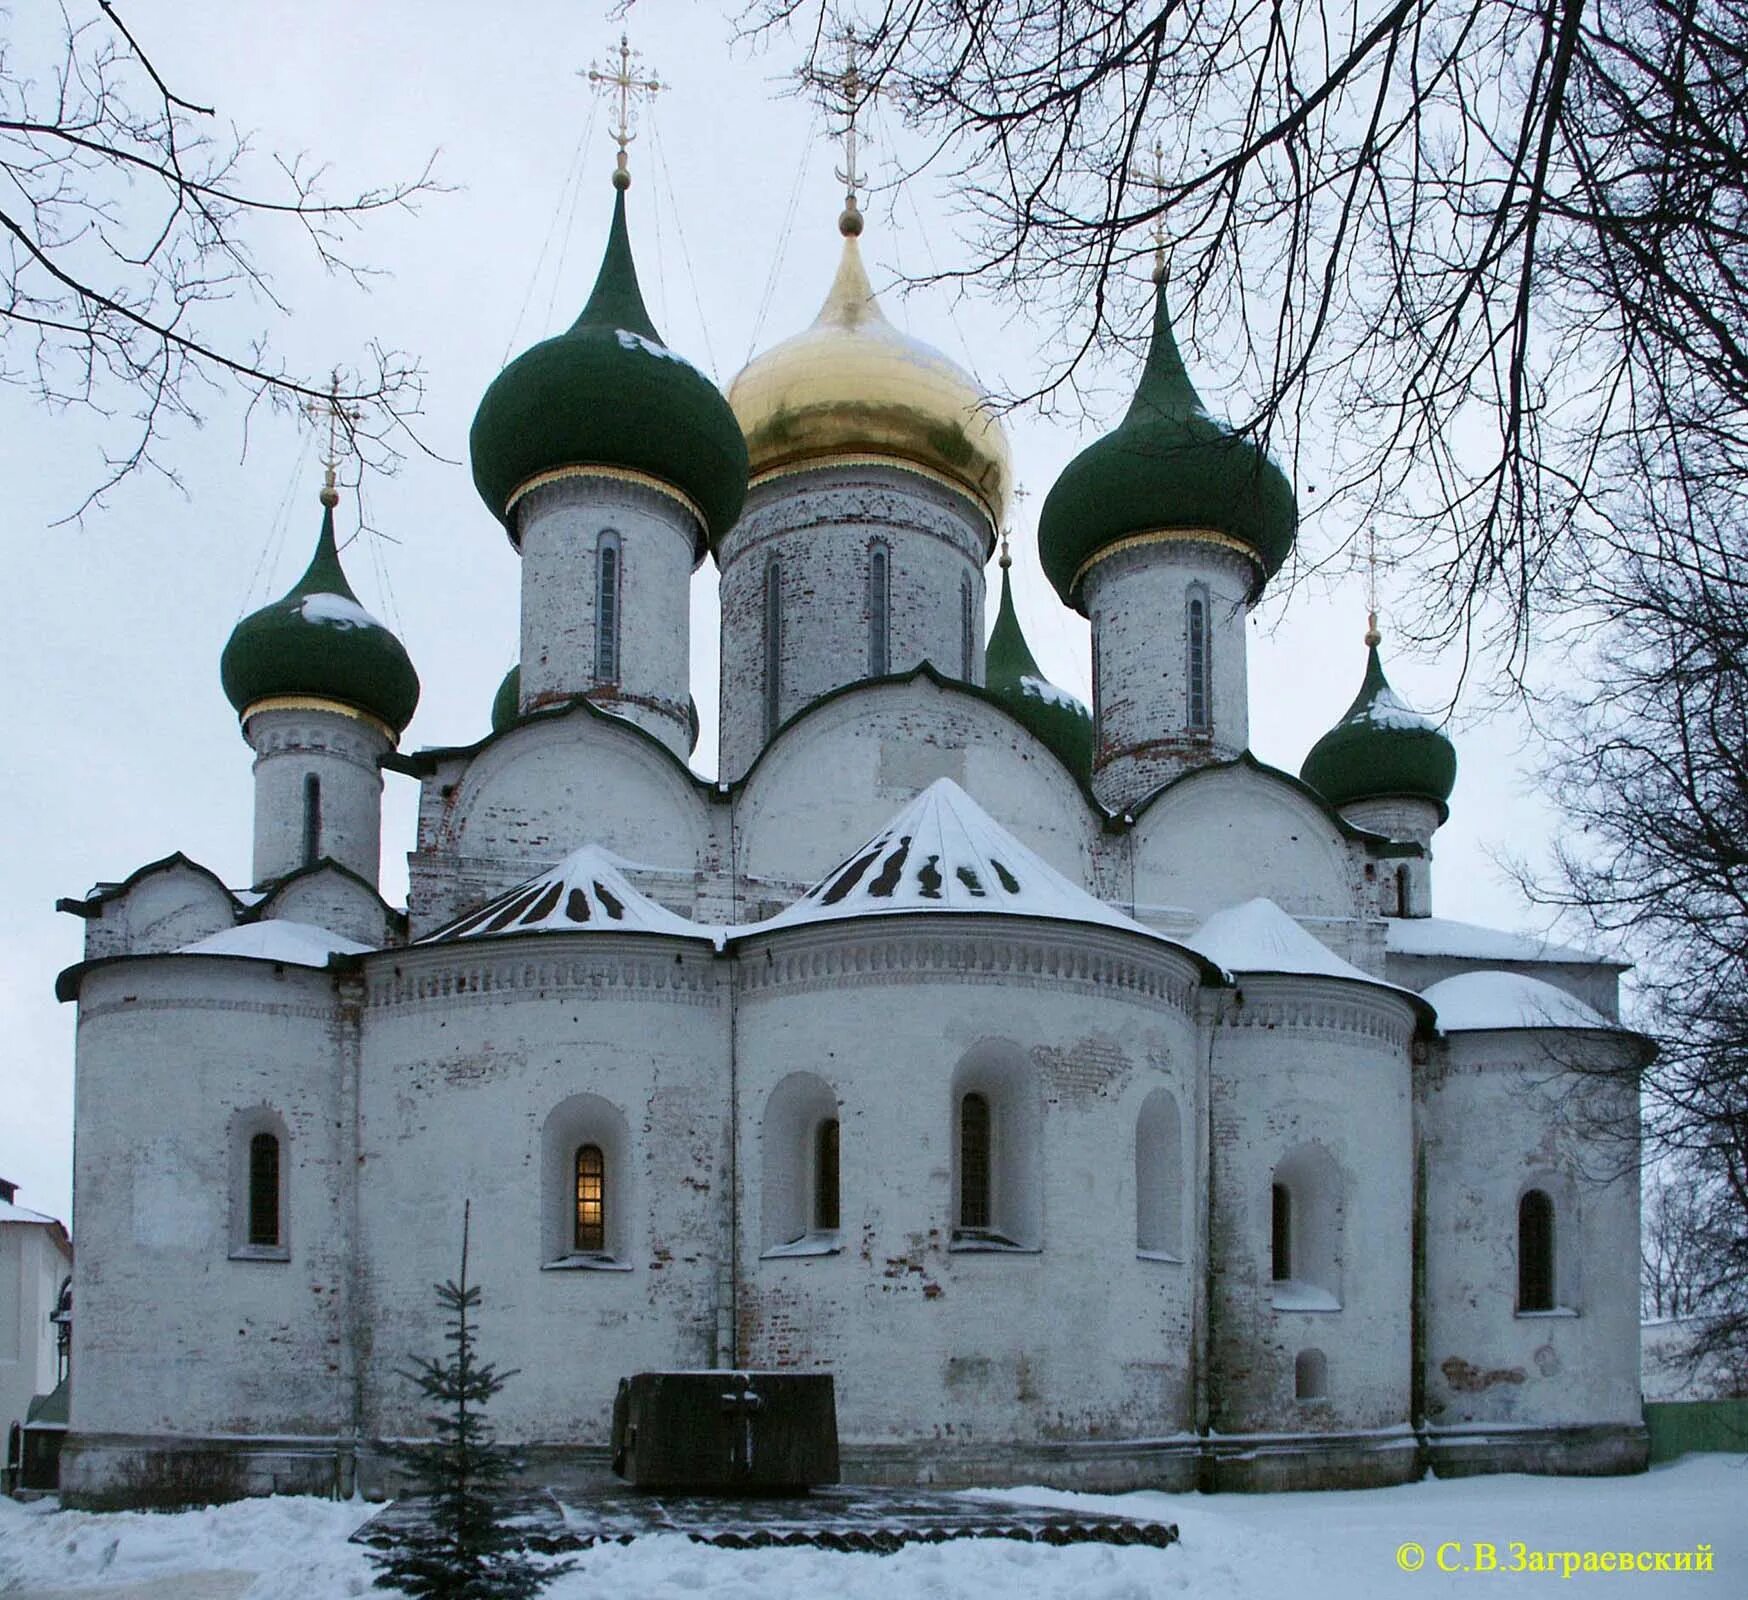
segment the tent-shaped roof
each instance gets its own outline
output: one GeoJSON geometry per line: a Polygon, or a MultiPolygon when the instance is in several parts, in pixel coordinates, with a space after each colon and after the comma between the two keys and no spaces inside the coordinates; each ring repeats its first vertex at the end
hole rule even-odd
{"type": "Polygon", "coordinates": [[[908,804],[876,835],[784,911],[753,927],[760,931],[870,915],[928,912],[961,912],[1011,915],[1093,924],[1162,941],[1166,938],[1074,884],[995,822],[952,779],[938,779],[908,804]]]}
{"type": "Polygon", "coordinates": [[[492,936],[558,932],[573,933],[594,931],[666,934],[715,942],[718,929],[693,922],[665,908],[632,886],[624,875],[617,857],[601,847],[585,844],[547,871],[496,897],[480,909],[418,941],[426,944],[492,936]]]}

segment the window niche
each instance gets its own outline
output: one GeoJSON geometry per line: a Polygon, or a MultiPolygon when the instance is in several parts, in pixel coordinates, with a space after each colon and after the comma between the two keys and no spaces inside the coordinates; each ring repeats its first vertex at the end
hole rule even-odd
{"type": "Polygon", "coordinates": [[[1341,1174],[1332,1157],[1321,1147],[1312,1143],[1292,1151],[1275,1167],[1270,1186],[1270,1275],[1273,1305],[1280,1310],[1335,1312],[1341,1309],[1343,1199],[1341,1174]]]}
{"type": "Polygon", "coordinates": [[[1186,728],[1193,732],[1208,732],[1211,728],[1211,681],[1212,669],[1208,590],[1203,584],[1191,584],[1186,595],[1185,626],[1186,650],[1186,728]]]}
{"type": "Polygon", "coordinates": [[[952,1227],[950,1248],[961,1251],[1037,1251],[1042,1243],[1041,1101],[1036,1070],[1014,1044],[996,1041],[977,1045],[961,1059],[952,1081],[951,1118],[953,1153],[951,1180],[952,1227]]]}
{"type": "Polygon", "coordinates": [[[270,1108],[259,1107],[238,1113],[232,1120],[230,1135],[231,1166],[230,1255],[232,1260],[289,1262],[289,1137],[282,1117],[270,1108]]]}
{"type": "Polygon", "coordinates": [[[762,1256],[769,1258],[835,1255],[841,1248],[840,1114],[836,1093],[823,1079],[809,1072],[796,1072],[779,1081],[767,1099],[761,1127],[760,1235],[762,1256]]]}
{"type": "Polygon", "coordinates": [[[1182,1146],[1182,1117],[1173,1091],[1161,1086],[1148,1093],[1137,1116],[1135,1144],[1136,1220],[1137,1255],[1144,1259],[1177,1262],[1183,1261],[1183,1214],[1184,1164],[1182,1146]]]}
{"type": "Polygon", "coordinates": [[[1326,1354],[1320,1349],[1309,1348],[1298,1352],[1294,1365],[1294,1382],[1295,1400],[1302,1404],[1328,1400],[1328,1375],[1326,1354]]]}
{"type": "Polygon", "coordinates": [[[628,1125],[619,1109],[598,1095],[580,1094],[565,1100],[549,1114],[542,1135],[541,1186],[541,1261],[546,1270],[627,1271],[631,1269],[633,1192],[628,1125]]]}
{"type": "Polygon", "coordinates": [[[609,528],[600,534],[597,545],[596,602],[595,678],[601,683],[617,683],[621,677],[620,641],[623,583],[623,553],[620,535],[609,528]]]}
{"type": "Polygon", "coordinates": [[[1519,1195],[1516,1216],[1516,1260],[1517,1280],[1515,1308],[1517,1316],[1577,1316],[1578,1293],[1576,1253],[1569,1245],[1575,1235],[1576,1197],[1570,1184],[1551,1174],[1535,1179],[1519,1195]]]}

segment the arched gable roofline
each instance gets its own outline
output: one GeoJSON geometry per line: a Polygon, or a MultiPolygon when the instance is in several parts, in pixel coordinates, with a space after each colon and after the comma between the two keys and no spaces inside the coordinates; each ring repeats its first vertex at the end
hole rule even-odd
{"type": "MultiPolygon", "coordinates": [[[[145,953],[119,953],[82,961],[66,968],[55,979],[55,997],[59,1003],[78,1001],[83,980],[90,973],[115,966],[182,961],[208,963],[220,961],[296,968],[314,974],[331,977],[343,973],[361,971],[364,953],[331,952],[321,967],[263,955],[235,953],[190,953],[187,949],[145,953]]],[[[385,952],[368,952],[398,956],[405,953],[399,948],[385,952]]]]}
{"type": "Polygon", "coordinates": [[[720,786],[696,774],[668,745],[636,723],[599,707],[585,696],[579,695],[520,715],[472,744],[456,746],[430,746],[401,756],[392,752],[382,760],[385,768],[421,779],[432,775],[442,762],[459,759],[469,761],[526,726],[582,712],[644,743],[657,752],[696,789],[705,794],[717,794],[720,786]]]}
{"type": "Polygon", "coordinates": [[[1260,760],[1247,749],[1234,758],[1189,769],[1172,777],[1114,822],[1118,828],[1128,828],[1138,824],[1146,812],[1170,792],[1219,772],[1242,768],[1274,781],[1305,800],[1328,821],[1343,838],[1364,843],[1378,857],[1420,857],[1425,853],[1418,844],[1390,840],[1386,836],[1356,826],[1341,816],[1325,797],[1295,775],[1260,760]]]}
{"type": "Polygon", "coordinates": [[[359,873],[328,855],[269,882],[271,886],[260,900],[244,909],[239,919],[242,924],[271,918],[273,908],[287,890],[304,880],[326,872],[333,872],[365,890],[383,911],[386,922],[404,935],[407,923],[407,915],[404,909],[395,908],[383,897],[377,885],[359,873]]]}
{"type": "Polygon", "coordinates": [[[1006,701],[994,692],[938,670],[928,659],[919,664],[903,672],[859,679],[822,694],[786,718],[769,738],[743,774],[736,780],[719,786],[721,793],[738,796],[770,754],[789,732],[834,703],[861,690],[892,685],[908,685],[922,678],[944,692],[961,694],[994,708],[1068,777],[1080,791],[1092,812],[1107,826],[1113,816],[1094,795],[1089,777],[1073,772],[1054,751],[1018,719],[1006,701]]]}
{"type": "Polygon", "coordinates": [[[56,910],[90,920],[102,915],[102,907],[109,902],[124,897],[147,878],[182,867],[207,879],[230,901],[234,911],[241,909],[241,903],[214,871],[177,850],[171,854],[140,867],[119,883],[102,886],[87,896],[79,898],[63,897],[56,900],[56,910]]]}

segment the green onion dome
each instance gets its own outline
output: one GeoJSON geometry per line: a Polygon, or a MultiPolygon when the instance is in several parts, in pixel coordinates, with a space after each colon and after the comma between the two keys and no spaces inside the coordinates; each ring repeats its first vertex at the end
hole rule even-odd
{"type": "Polygon", "coordinates": [[[471,427],[470,448],[475,488],[518,543],[514,506],[521,494],[551,475],[581,469],[647,478],[680,495],[701,519],[696,552],[701,560],[709,537],[721,537],[738,517],[745,494],[748,468],[745,441],[725,399],[709,378],[662,342],[642,301],[626,225],[624,188],[618,188],[606,252],[590,299],[571,329],[532,347],[509,364],[486,390],[471,427]]]}
{"type": "Polygon", "coordinates": [[[397,739],[412,717],[421,693],[416,673],[399,638],[361,606],[346,579],[338,557],[333,518],[333,490],[323,490],[324,512],[316,551],[308,569],[285,596],[246,617],[232,632],[221,657],[221,680],[228,699],[242,718],[263,702],[284,699],[329,701],[377,720],[397,739]]]}
{"type": "Polygon", "coordinates": [[[1402,797],[1432,801],[1444,812],[1456,778],[1456,754],[1450,740],[1432,722],[1405,706],[1392,691],[1382,669],[1375,630],[1368,634],[1368,663],[1361,690],[1341,720],[1314,745],[1301,768],[1301,778],[1336,807],[1355,800],[1402,797]]]}
{"type": "Polygon", "coordinates": [[[1084,611],[1079,588],[1086,566],[1099,555],[1132,538],[1176,534],[1236,542],[1259,567],[1256,590],[1283,564],[1295,541],[1296,509],[1293,491],[1282,471],[1264,452],[1207,413],[1188,376],[1175,341],[1161,284],[1156,293],[1151,346],[1133,402],[1119,427],[1075,456],[1054,484],[1040,512],[1039,545],[1044,570],[1064,602],[1084,611]]]}
{"type": "Polygon", "coordinates": [[[506,674],[495,695],[491,706],[490,723],[493,733],[500,732],[519,718],[520,666],[519,662],[512,666],[506,674]]]}
{"type": "Polygon", "coordinates": [[[1025,640],[1013,602],[1009,573],[1010,562],[1004,551],[1001,563],[1001,595],[997,618],[985,651],[985,686],[1007,706],[1018,721],[1050,748],[1070,771],[1084,779],[1090,777],[1093,743],[1091,711],[1082,703],[1044,678],[1025,640]]]}

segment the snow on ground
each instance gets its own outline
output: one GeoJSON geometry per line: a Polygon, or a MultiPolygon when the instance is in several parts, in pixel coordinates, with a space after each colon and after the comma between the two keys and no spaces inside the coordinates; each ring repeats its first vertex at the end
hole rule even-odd
{"type": "MultiPolygon", "coordinates": [[[[1183,1542],[1166,1550],[972,1541],[910,1547],[887,1557],[806,1550],[726,1551],[665,1534],[591,1551],[545,1591],[547,1600],[597,1600],[601,1594],[660,1600],[708,1594],[715,1600],[900,1600],[1005,1600],[1009,1596],[1059,1596],[1069,1600],[1145,1600],[1175,1595],[1241,1600],[1377,1600],[1478,1594],[1748,1595],[1748,1459],[1698,1455],[1629,1479],[1499,1477],[1423,1483],[1386,1490],[1255,1496],[1077,1495],[1038,1489],[993,1492],[997,1497],[1177,1521],[1183,1542]],[[1537,1551],[1712,1552],[1712,1571],[1630,1573],[1510,1573],[1513,1540],[1537,1551]],[[1473,1560],[1477,1540],[1497,1546],[1498,1572],[1437,1572],[1440,1545],[1448,1564],[1473,1560]],[[1425,1550],[1425,1568],[1405,1573],[1397,1549],[1411,1541],[1425,1550]]],[[[0,1500],[0,1594],[18,1600],[78,1594],[96,1600],[206,1600],[313,1600],[373,1594],[374,1567],[348,1536],[375,1508],[365,1504],[282,1498],[176,1514],[85,1514],[0,1500]]]]}

